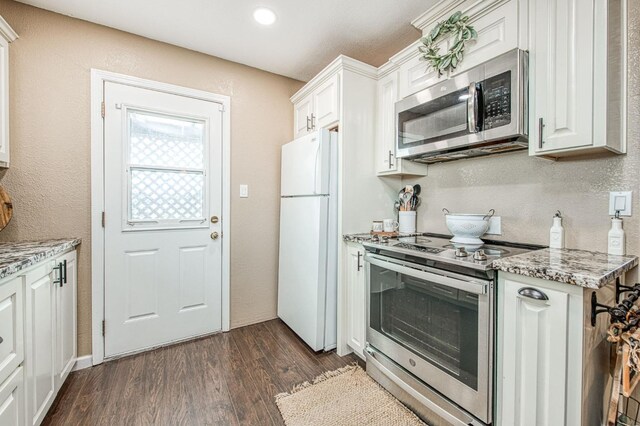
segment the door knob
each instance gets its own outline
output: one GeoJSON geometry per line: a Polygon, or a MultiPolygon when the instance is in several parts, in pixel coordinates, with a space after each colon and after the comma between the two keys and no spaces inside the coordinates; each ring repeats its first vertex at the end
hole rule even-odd
{"type": "Polygon", "coordinates": [[[212,216],[211,219],[211,223],[218,223],[219,219],[218,216],[212,216]]]}
{"type": "Polygon", "coordinates": [[[211,239],[216,240],[217,240],[219,236],[218,232],[212,232],[210,236],[211,236],[211,239]]]}

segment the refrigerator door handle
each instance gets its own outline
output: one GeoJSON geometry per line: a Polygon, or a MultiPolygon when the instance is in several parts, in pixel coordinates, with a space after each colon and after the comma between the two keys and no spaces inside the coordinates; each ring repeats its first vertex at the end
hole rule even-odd
{"type": "Polygon", "coordinates": [[[322,192],[322,188],[318,188],[319,184],[318,183],[318,170],[319,164],[318,166],[319,155],[321,146],[321,142],[322,141],[318,140],[317,149],[316,149],[314,165],[314,186],[313,191],[314,195],[322,192]]]}

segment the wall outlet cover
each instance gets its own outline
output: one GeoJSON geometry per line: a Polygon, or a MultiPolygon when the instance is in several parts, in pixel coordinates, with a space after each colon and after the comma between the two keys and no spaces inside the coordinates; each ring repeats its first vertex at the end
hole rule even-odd
{"type": "Polygon", "coordinates": [[[489,227],[486,233],[486,234],[493,235],[502,235],[501,226],[501,217],[499,216],[494,216],[489,219],[489,227]]]}
{"type": "Polygon", "coordinates": [[[624,191],[620,192],[610,192],[609,209],[609,215],[614,217],[616,209],[620,211],[620,216],[632,216],[632,191],[624,191]]]}

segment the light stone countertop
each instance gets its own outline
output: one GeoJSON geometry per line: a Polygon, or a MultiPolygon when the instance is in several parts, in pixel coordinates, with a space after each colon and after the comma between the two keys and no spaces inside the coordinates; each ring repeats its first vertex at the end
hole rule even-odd
{"type": "Polygon", "coordinates": [[[617,278],[638,265],[638,256],[620,256],[584,250],[570,249],[554,249],[548,248],[517,255],[511,256],[496,260],[492,263],[492,267],[497,270],[525,276],[559,282],[589,288],[598,289],[612,282],[617,278]]]}
{"type": "MultiPolygon", "coordinates": [[[[360,243],[370,241],[373,235],[373,234],[368,232],[364,233],[347,234],[343,235],[343,242],[351,242],[360,243]]],[[[426,235],[423,233],[403,233],[391,238],[397,238],[410,237],[426,235]]]]}
{"type": "Polygon", "coordinates": [[[0,279],[5,278],[49,258],[53,257],[79,245],[82,240],[74,238],[56,239],[36,241],[4,242],[0,242],[0,279]]]}

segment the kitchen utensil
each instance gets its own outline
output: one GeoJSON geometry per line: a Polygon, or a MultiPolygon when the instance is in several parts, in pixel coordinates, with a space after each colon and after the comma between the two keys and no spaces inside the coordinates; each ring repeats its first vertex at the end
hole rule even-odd
{"type": "Polygon", "coordinates": [[[403,209],[401,210],[406,211],[410,210],[409,202],[413,195],[411,191],[411,193],[407,192],[404,192],[401,197],[403,209]]]}
{"type": "Polygon", "coordinates": [[[416,211],[399,211],[399,217],[398,224],[399,222],[398,231],[401,233],[407,234],[408,233],[416,233],[416,211]]]}
{"type": "Polygon", "coordinates": [[[421,186],[418,184],[417,184],[413,186],[413,191],[416,196],[420,195],[421,191],[421,186]]]}
{"type": "Polygon", "coordinates": [[[474,245],[480,245],[484,243],[479,237],[485,234],[489,226],[489,220],[494,214],[496,210],[492,209],[486,214],[451,214],[448,209],[444,208],[443,211],[445,214],[446,224],[453,237],[450,241],[454,243],[474,245]]]}
{"type": "Polygon", "coordinates": [[[10,221],[12,217],[13,207],[11,200],[9,195],[3,187],[0,187],[0,230],[4,229],[10,221]]]}

